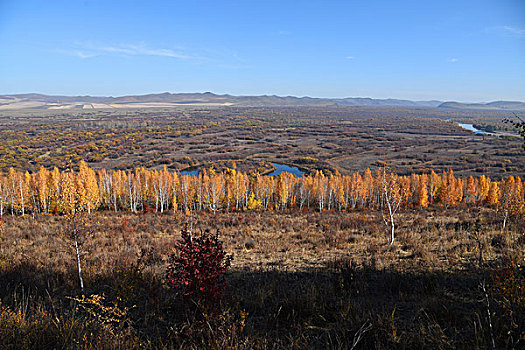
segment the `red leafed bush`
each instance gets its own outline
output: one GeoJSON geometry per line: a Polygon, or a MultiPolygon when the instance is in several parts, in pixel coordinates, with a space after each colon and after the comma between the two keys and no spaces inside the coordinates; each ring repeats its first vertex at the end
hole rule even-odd
{"type": "Polygon", "coordinates": [[[225,273],[229,267],[232,259],[232,255],[227,255],[223,248],[222,241],[219,240],[218,233],[213,234],[208,231],[202,233],[198,236],[193,236],[186,228],[181,231],[181,238],[176,244],[176,253],[171,255],[168,268],[168,282],[172,288],[179,290],[186,299],[194,301],[200,304],[215,305],[222,300],[225,294],[227,286],[225,278],[225,273]]]}

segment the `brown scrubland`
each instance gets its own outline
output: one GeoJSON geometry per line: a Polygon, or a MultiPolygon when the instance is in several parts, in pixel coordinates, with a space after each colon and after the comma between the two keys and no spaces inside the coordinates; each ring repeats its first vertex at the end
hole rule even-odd
{"type": "Polygon", "coordinates": [[[524,334],[524,276],[522,267],[525,249],[523,218],[513,216],[504,230],[494,208],[461,206],[447,209],[437,204],[427,209],[404,209],[399,213],[398,238],[392,247],[380,213],[374,210],[359,210],[348,212],[326,211],[217,212],[163,213],[98,212],[87,217],[86,229],[80,241],[85,286],[84,301],[78,282],[74,248],[65,235],[69,217],[50,215],[5,216],[0,237],[0,343],[2,347],[27,348],[364,348],[492,348],[492,341],[499,348],[520,348],[524,334]],[[210,313],[187,306],[166,283],[166,265],[183,227],[191,227],[195,233],[219,230],[226,252],[233,255],[232,266],[227,273],[228,291],[218,310],[210,313]]]}
{"type": "MultiPolygon", "coordinates": [[[[430,108],[363,107],[320,107],[246,108],[181,107],[174,109],[152,109],[53,111],[38,110],[28,111],[0,111],[0,170],[7,171],[10,166],[20,171],[37,171],[42,165],[49,170],[56,166],[61,170],[76,168],[82,158],[94,168],[129,170],[141,167],[160,170],[164,165],[173,171],[195,166],[214,167],[220,171],[236,162],[239,170],[246,172],[257,170],[262,174],[272,168],[271,162],[296,165],[309,171],[322,170],[326,175],[337,172],[345,175],[370,168],[373,172],[382,166],[377,161],[386,161],[397,174],[423,173],[432,170],[440,173],[449,169],[462,176],[478,176],[482,174],[498,179],[508,176],[525,176],[525,161],[522,156],[520,137],[508,135],[509,125],[503,123],[503,119],[510,116],[507,111],[459,111],[430,108]],[[457,122],[488,125],[495,129],[505,128],[505,134],[477,134],[459,127],[457,122]]],[[[525,113],[517,112],[523,118],[525,113]]]]}

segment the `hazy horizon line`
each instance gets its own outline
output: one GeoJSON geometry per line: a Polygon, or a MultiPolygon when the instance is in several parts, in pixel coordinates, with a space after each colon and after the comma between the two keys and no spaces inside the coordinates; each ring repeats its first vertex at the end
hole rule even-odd
{"type": "Polygon", "coordinates": [[[415,102],[426,102],[430,101],[447,102],[456,102],[466,104],[483,104],[500,101],[515,102],[520,102],[525,103],[525,97],[523,100],[519,100],[510,98],[494,98],[474,101],[470,100],[433,98],[424,99],[418,98],[420,99],[401,97],[383,97],[361,96],[329,97],[324,97],[309,95],[296,95],[271,93],[255,94],[243,94],[221,93],[210,91],[175,92],[169,91],[138,93],[116,94],[107,95],[103,94],[78,94],[48,93],[31,91],[33,92],[0,93],[0,95],[6,96],[23,95],[28,95],[32,94],[50,96],[81,97],[119,98],[120,97],[153,95],[170,94],[174,95],[181,94],[204,94],[208,93],[220,96],[245,97],[261,97],[300,98],[325,99],[329,100],[348,99],[362,99],[385,100],[403,100],[415,102]]]}

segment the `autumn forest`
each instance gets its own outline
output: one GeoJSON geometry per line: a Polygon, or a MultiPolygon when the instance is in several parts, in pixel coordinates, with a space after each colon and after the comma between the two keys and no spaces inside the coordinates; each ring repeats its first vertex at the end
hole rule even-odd
{"type": "Polygon", "coordinates": [[[335,174],[326,177],[321,170],[310,176],[298,177],[287,172],[272,176],[251,175],[231,169],[221,172],[203,169],[197,176],[168,171],[166,167],[161,171],[138,168],[132,171],[92,169],[81,160],[78,172],[41,169],[34,173],[18,172],[11,168],[5,176],[0,176],[0,215],[34,213],[51,214],[63,214],[76,210],[85,210],[90,213],[97,210],[130,211],[134,213],[152,210],[162,213],[170,210],[187,212],[191,210],[218,211],[275,210],[303,209],[344,211],[360,209],[374,210],[383,207],[387,195],[402,208],[426,208],[430,203],[447,207],[456,206],[490,206],[507,215],[522,213],[525,204],[524,186],[520,177],[509,176],[499,181],[493,181],[487,176],[456,178],[452,170],[437,175],[433,170],[428,174],[399,176],[385,169],[378,169],[374,175],[368,168],[362,173],[356,171],[350,175],[335,174]]]}

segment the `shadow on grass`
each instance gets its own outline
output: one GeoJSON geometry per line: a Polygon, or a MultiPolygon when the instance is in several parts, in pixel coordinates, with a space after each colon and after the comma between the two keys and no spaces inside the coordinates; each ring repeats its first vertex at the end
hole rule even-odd
{"type": "MultiPolygon", "coordinates": [[[[86,295],[104,295],[105,307],[114,306],[127,311],[123,324],[116,322],[85,328],[85,323],[94,322],[92,315],[78,311],[78,302],[67,297],[79,296],[75,270],[61,273],[40,268],[29,263],[3,268],[0,273],[0,297],[4,314],[7,309],[20,314],[25,321],[10,327],[21,328],[30,325],[36,330],[11,333],[31,340],[24,345],[30,348],[52,348],[58,346],[56,342],[42,343],[35,323],[49,315],[80,327],[75,335],[62,339],[66,325],[56,325],[55,338],[63,342],[73,341],[94,335],[110,343],[92,343],[96,346],[121,346],[155,348],[172,347],[195,348],[204,345],[214,348],[236,347],[253,348],[400,348],[489,348],[491,340],[487,318],[487,310],[479,285],[485,271],[424,272],[420,273],[376,269],[371,266],[354,266],[346,261],[339,261],[325,268],[295,272],[278,269],[259,271],[235,271],[228,274],[229,292],[221,307],[214,313],[208,308],[200,309],[198,317],[193,307],[187,305],[162,283],[162,276],[154,276],[136,268],[113,271],[99,271],[96,275],[86,276],[86,295]],[[123,337],[114,333],[127,329],[123,337]]],[[[505,347],[509,342],[507,319],[500,315],[496,305],[491,305],[494,338],[498,346],[505,347]]],[[[2,315],[0,328],[6,329],[7,316],[2,315]]],[[[66,348],[74,347],[72,342],[66,348]]]]}

